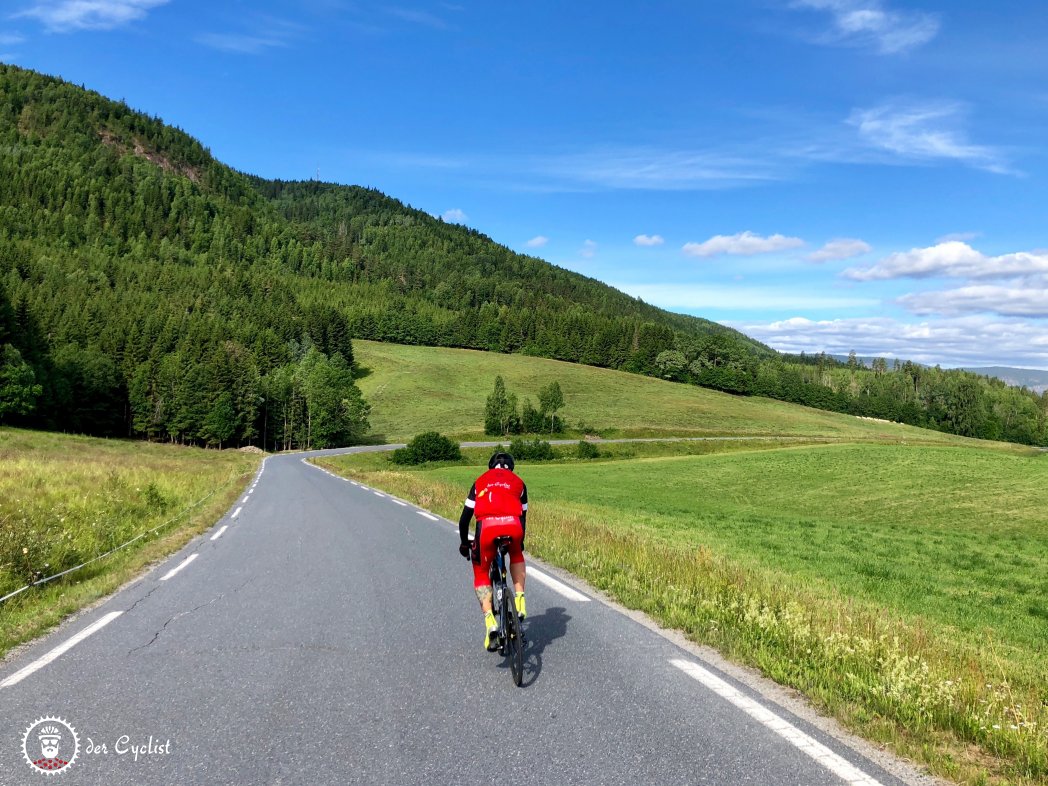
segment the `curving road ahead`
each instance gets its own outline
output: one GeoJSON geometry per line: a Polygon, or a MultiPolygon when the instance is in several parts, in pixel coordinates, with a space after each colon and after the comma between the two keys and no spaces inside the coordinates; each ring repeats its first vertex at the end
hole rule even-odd
{"type": "MultiPolygon", "coordinates": [[[[780,786],[916,783],[920,778],[891,763],[892,774],[815,725],[768,700],[683,646],[598,599],[580,585],[539,565],[529,573],[529,659],[524,688],[516,688],[499,656],[486,653],[468,565],[458,556],[455,527],[425,511],[307,464],[301,455],[270,457],[250,489],[218,524],[136,582],[0,665],[0,784],[42,784],[50,777],[67,784],[460,784],[773,784],[780,786]],[[76,761],[51,777],[32,770],[20,747],[25,729],[45,715],[59,717],[75,728],[81,745],[76,761]]],[[[30,753],[39,757],[39,742],[29,739],[30,753]]]]}

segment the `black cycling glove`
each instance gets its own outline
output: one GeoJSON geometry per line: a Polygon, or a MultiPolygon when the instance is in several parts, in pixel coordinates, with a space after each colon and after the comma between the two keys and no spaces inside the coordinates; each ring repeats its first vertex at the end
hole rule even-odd
{"type": "Polygon", "coordinates": [[[467,559],[470,559],[470,545],[467,543],[460,543],[459,550],[460,555],[467,559]]]}

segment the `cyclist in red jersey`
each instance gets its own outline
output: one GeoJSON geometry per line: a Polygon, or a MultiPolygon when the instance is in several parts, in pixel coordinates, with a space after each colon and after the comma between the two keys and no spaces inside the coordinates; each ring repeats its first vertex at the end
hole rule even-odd
{"type": "Polygon", "coordinates": [[[509,453],[496,452],[489,461],[489,469],[474,482],[466,499],[459,522],[460,542],[459,553],[473,563],[475,591],[485,616],[485,650],[494,651],[498,648],[497,625],[492,609],[492,595],[488,569],[495,554],[494,541],[496,537],[508,535],[512,538],[509,551],[511,577],[514,585],[516,608],[522,620],[527,614],[524,594],[526,573],[523,549],[528,504],[526,486],[521,478],[514,473],[514,459],[509,453]],[[471,549],[468,539],[469,523],[475,514],[477,521],[476,530],[471,549]]]}

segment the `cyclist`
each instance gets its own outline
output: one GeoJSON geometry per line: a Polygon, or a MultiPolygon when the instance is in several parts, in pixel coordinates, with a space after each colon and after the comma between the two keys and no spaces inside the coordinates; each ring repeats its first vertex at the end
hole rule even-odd
{"type": "Polygon", "coordinates": [[[465,501],[459,523],[460,544],[459,551],[462,556],[472,561],[474,574],[474,587],[485,618],[485,649],[492,651],[498,649],[497,633],[498,629],[492,609],[492,594],[488,569],[495,554],[494,538],[507,535],[512,538],[509,551],[511,577],[514,585],[516,609],[522,620],[526,614],[524,590],[526,573],[523,549],[528,503],[526,486],[521,478],[514,473],[514,460],[510,454],[499,451],[490,458],[487,471],[474,482],[465,501]],[[471,547],[468,541],[468,525],[475,514],[477,521],[475,536],[471,547]]]}

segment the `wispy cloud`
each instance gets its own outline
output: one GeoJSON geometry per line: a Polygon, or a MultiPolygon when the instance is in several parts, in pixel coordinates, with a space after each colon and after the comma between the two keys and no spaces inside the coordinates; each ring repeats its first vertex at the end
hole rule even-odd
{"type": "Polygon", "coordinates": [[[787,250],[803,246],[805,241],[796,237],[790,237],[779,234],[764,237],[748,231],[732,235],[717,235],[701,243],[689,242],[682,247],[682,251],[689,256],[708,257],[724,254],[748,256],[787,250]]]}
{"type": "Polygon", "coordinates": [[[953,161],[1000,174],[1015,174],[1000,151],[988,146],[972,144],[962,127],[965,107],[957,102],[931,101],[922,103],[912,102],[895,102],[868,109],[855,109],[847,122],[857,129],[861,139],[871,146],[912,161],[953,161]]]}
{"type": "Polygon", "coordinates": [[[1048,288],[1040,288],[988,285],[971,285],[943,291],[914,293],[899,298],[899,303],[913,313],[920,315],[939,315],[954,316],[968,314],[996,314],[1004,316],[1014,316],[1048,318],[1048,288]]]}
{"type": "Polygon", "coordinates": [[[654,305],[665,308],[695,311],[724,309],[753,310],[871,308],[879,303],[878,299],[843,295],[826,295],[813,293],[810,288],[708,284],[653,284],[613,283],[614,287],[654,305]]]}
{"type": "Polygon", "coordinates": [[[25,37],[19,34],[0,34],[0,46],[15,46],[21,44],[26,40],[25,37]]]}
{"type": "Polygon", "coordinates": [[[823,43],[846,45],[868,46],[885,55],[901,53],[927,43],[936,36],[940,28],[939,16],[923,12],[899,11],[888,8],[879,0],[794,0],[792,8],[822,11],[830,13],[833,27],[816,39],[823,43]]]}
{"type": "Polygon", "coordinates": [[[811,261],[819,263],[830,261],[837,261],[852,258],[870,252],[873,248],[867,243],[859,239],[839,238],[828,242],[821,248],[806,257],[811,261]]]}
{"type": "Polygon", "coordinates": [[[847,269],[841,274],[846,278],[858,281],[886,280],[904,278],[926,278],[937,277],[979,279],[1008,278],[1048,274],[1048,253],[1019,252],[996,256],[988,256],[959,241],[949,241],[925,248],[915,248],[905,252],[898,252],[891,254],[870,267],[847,269]]]}
{"type": "Polygon", "coordinates": [[[664,238],[660,235],[652,235],[640,234],[633,239],[633,243],[640,247],[653,247],[663,245],[665,242],[664,238]]]}
{"type": "Polygon", "coordinates": [[[525,244],[526,247],[531,248],[540,248],[545,246],[549,243],[549,238],[545,236],[539,235],[528,240],[525,244]]]}
{"type": "Polygon", "coordinates": [[[935,243],[939,244],[954,241],[966,242],[977,239],[982,235],[978,232],[958,232],[956,233],[949,233],[937,239],[935,243]]]}
{"type": "Polygon", "coordinates": [[[267,15],[263,15],[247,21],[241,31],[223,32],[207,32],[196,35],[194,39],[199,44],[224,52],[236,54],[257,55],[271,49],[287,47],[304,33],[306,28],[297,23],[267,15]]]}
{"type": "Polygon", "coordinates": [[[1042,324],[1024,320],[1004,320],[981,316],[970,316],[932,321],[909,322],[886,317],[841,319],[817,321],[799,317],[769,323],[733,322],[732,326],[780,351],[841,354],[854,350],[860,355],[907,359],[930,364],[940,363],[949,366],[987,366],[1004,364],[1048,368],[1048,334],[1042,324]]]}
{"type": "Polygon", "coordinates": [[[445,222],[452,223],[465,223],[468,219],[467,214],[462,210],[458,208],[452,208],[444,212],[441,217],[445,222]]]}
{"type": "Polygon", "coordinates": [[[450,26],[446,21],[432,13],[424,11],[399,7],[393,7],[385,9],[388,13],[404,21],[440,30],[448,30],[450,26]]]}
{"type": "Polygon", "coordinates": [[[67,32],[75,30],[105,30],[114,28],[145,18],[149,11],[157,7],[167,4],[170,0],[36,0],[29,8],[14,15],[15,19],[24,17],[38,19],[49,32],[67,32]]]}
{"type": "Polygon", "coordinates": [[[596,242],[590,239],[586,239],[582,247],[579,251],[579,255],[584,258],[589,259],[595,256],[598,246],[596,242]]]}

